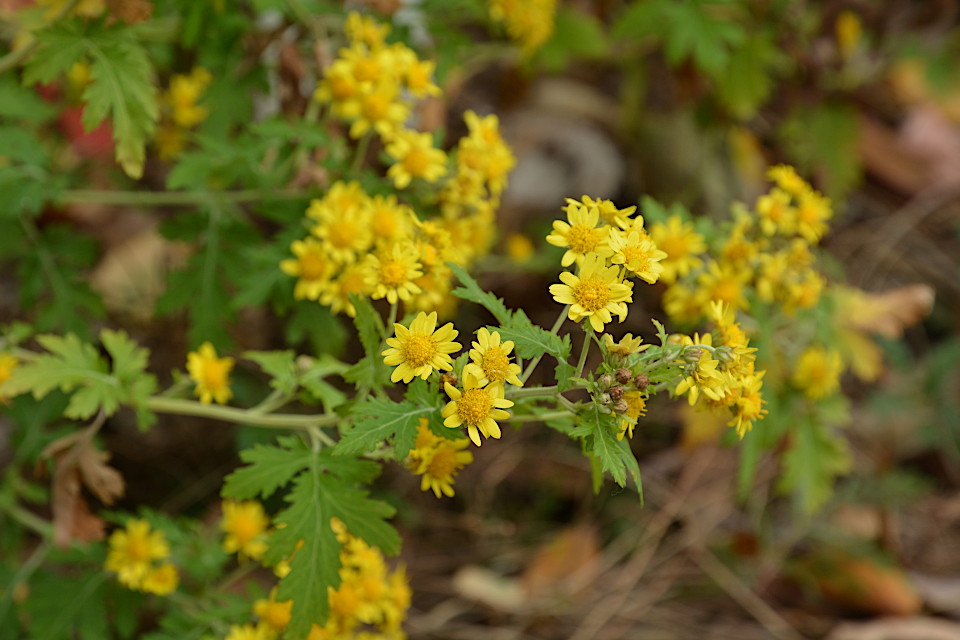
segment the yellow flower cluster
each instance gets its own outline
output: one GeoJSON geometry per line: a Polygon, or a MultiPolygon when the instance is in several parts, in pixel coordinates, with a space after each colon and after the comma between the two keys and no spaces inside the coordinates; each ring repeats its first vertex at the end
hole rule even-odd
{"type": "Polygon", "coordinates": [[[555,24],[556,0],[490,0],[489,5],[490,16],[496,21],[503,22],[510,37],[521,45],[524,55],[530,55],[534,53],[552,36],[555,24]]]}
{"type": "Polygon", "coordinates": [[[738,323],[734,321],[734,313],[725,302],[713,301],[710,316],[714,326],[713,333],[672,336],[672,342],[690,347],[682,351],[682,358],[686,362],[685,375],[673,391],[677,396],[686,394],[691,407],[701,398],[710,409],[718,410],[727,409],[731,417],[728,426],[735,427],[741,439],[751,428],[754,422],[763,418],[767,412],[763,405],[762,388],[765,371],[755,369],[755,348],[749,346],[749,340],[738,323]]]}
{"type": "Polygon", "coordinates": [[[380,551],[350,534],[342,522],[334,518],[331,524],[342,546],[341,553],[340,586],[336,589],[329,588],[330,615],[324,627],[313,625],[307,640],[360,640],[366,638],[376,638],[384,640],[401,640],[406,637],[401,628],[411,601],[411,593],[403,567],[390,572],[380,551]]]}
{"type": "Polygon", "coordinates": [[[787,313],[817,305],[825,286],[825,280],[813,267],[814,258],[811,249],[825,233],[832,211],[829,201],[798,176],[792,167],[782,165],[771,168],[767,174],[776,185],[758,200],[752,213],[743,207],[734,208],[735,220],[716,248],[716,259],[705,259],[697,254],[707,249],[703,238],[677,215],[671,216],[664,224],[656,225],[652,234],[668,255],[663,267],[670,274],[662,279],[671,284],[664,296],[664,308],[674,321],[691,324],[708,315],[712,301],[725,302],[733,311],[749,309],[751,299],[780,305],[787,313]]]}
{"type": "Polygon", "coordinates": [[[154,135],[154,143],[161,159],[166,161],[176,158],[186,146],[187,134],[207,118],[209,111],[207,107],[198,104],[212,81],[211,73],[202,67],[196,67],[188,74],[176,74],[171,77],[168,89],[161,94],[160,101],[162,116],[161,122],[154,135]]]}
{"type": "Polygon", "coordinates": [[[577,274],[567,271],[560,274],[561,284],[550,285],[550,292],[556,301],[569,306],[568,317],[575,322],[587,319],[595,331],[602,332],[615,314],[621,323],[627,316],[627,303],[632,302],[633,282],[627,279],[634,276],[650,284],[657,282],[664,270],[660,262],[667,257],[644,228],[643,216],[632,217],[637,208],[618,209],[608,200],[595,200],[585,195],[580,201],[568,199],[565,209],[567,220],[554,220],[552,233],[546,237],[548,243],[567,249],[561,260],[561,266],[568,267],[576,263],[580,269],[577,274]]]}
{"type": "Polygon", "coordinates": [[[259,599],[254,602],[253,613],[260,620],[255,624],[231,625],[230,630],[225,640],[277,640],[289,624],[294,600],[277,601],[277,587],[271,590],[268,599],[259,599]]]}
{"type": "Polygon", "coordinates": [[[438,499],[443,495],[454,497],[453,483],[459,471],[473,461],[473,454],[464,450],[470,442],[465,438],[449,439],[437,436],[429,429],[427,418],[421,418],[418,428],[415,446],[404,464],[416,475],[421,475],[421,491],[432,490],[438,499]]]}
{"type": "Polygon", "coordinates": [[[256,501],[237,502],[228,500],[223,502],[222,507],[223,515],[220,527],[225,534],[222,547],[225,552],[231,554],[236,553],[242,559],[259,560],[267,550],[267,540],[270,521],[261,504],[256,501]]]}
{"type": "Polygon", "coordinates": [[[170,549],[162,531],[153,531],[147,521],[142,519],[131,519],[127,521],[125,529],[114,531],[108,541],[108,552],[104,567],[107,571],[117,574],[119,582],[129,589],[162,595],[167,595],[175,590],[179,582],[179,574],[175,566],[168,562],[162,562],[170,556],[170,549]]]}

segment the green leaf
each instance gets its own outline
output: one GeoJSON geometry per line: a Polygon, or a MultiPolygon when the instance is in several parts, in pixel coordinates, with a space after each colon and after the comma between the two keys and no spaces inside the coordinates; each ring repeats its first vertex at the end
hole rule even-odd
{"type": "Polygon", "coordinates": [[[112,375],[126,391],[124,402],[132,406],[136,413],[139,429],[144,430],[155,422],[155,415],[147,409],[147,403],[150,396],[157,391],[156,377],[145,372],[149,358],[149,350],[141,347],[131,340],[125,332],[106,329],[100,333],[100,340],[112,358],[112,375]]]}
{"type": "Polygon", "coordinates": [[[56,108],[42,99],[33,89],[24,87],[17,83],[12,74],[8,74],[0,77],[0,117],[18,120],[23,120],[35,125],[40,124],[51,119],[56,116],[57,112],[56,108]]]}
{"type": "Polygon", "coordinates": [[[355,424],[346,432],[334,450],[338,454],[347,454],[370,451],[382,442],[392,438],[406,444],[395,447],[397,460],[403,460],[409,452],[421,417],[425,417],[436,411],[436,407],[419,405],[409,401],[393,402],[388,400],[368,399],[354,406],[352,413],[356,418],[355,424]]]}
{"type": "Polygon", "coordinates": [[[596,457],[603,472],[609,473],[615,482],[622,487],[626,486],[628,476],[634,480],[639,495],[642,502],[642,487],[639,466],[626,438],[618,441],[617,436],[619,430],[616,415],[602,412],[597,404],[593,403],[582,410],[577,419],[578,424],[571,432],[571,436],[584,438],[586,452],[596,457]]]}
{"type": "Polygon", "coordinates": [[[248,465],[239,468],[225,478],[221,493],[224,498],[236,500],[246,500],[258,496],[262,499],[268,498],[310,464],[311,453],[302,447],[284,447],[257,445],[240,452],[240,459],[248,465]]]}
{"type": "Polygon", "coordinates": [[[462,285],[452,291],[455,296],[481,305],[491,312],[501,325],[508,323],[512,316],[511,311],[507,309],[502,300],[491,293],[484,291],[462,266],[447,261],[447,266],[452,270],[462,285]]]}
{"type": "Polygon", "coordinates": [[[833,199],[840,200],[860,180],[862,169],[858,152],[859,130],[857,111],[849,104],[825,103],[812,107],[802,107],[795,110],[784,122],[781,133],[790,154],[795,160],[801,173],[813,173],[819,180],[826,194],[833,199]]]}
{"type": "Polygon", "coordinates": [[[289,556],[302,540],[302,545],[291,560],[291,572],[280,581],[278,599],[294,599],[290,623],[287,630],[290,637],[306,637],[313,622],[323,626],[329,613],[328,587],[336,588],[339,584],[340,546],[330,526],[331,518],[340,518],[351,533],[388,554],[397,553],[401,539],[385,519],[394,514],[394,509],[385,503],[369,499],[366,492],[352,486],[353,478],[361,477],[367,480],[379,470],[376,463],[335,457],[328,451],[310,452],[309,467],[294,479],[294,488],[286,498],[290,506],[275,517],[279,526],[272,535],[270,547],[264,557],[266,563],[273,564],[289,556]]]}
{"type": "Polygon", "coordinates": [[[848,472],[853,464],[847,441],[838,435],[835,430],[814,420],[811,416],[801,416],[793,421],[791,444],[783,455],[784,472],[779,485],[781,491],[793,493],[798,506],[807,514],[813,513],[820,509],[832,495],[836,478],[848,472]]]}
{"type": "Polygon", "coordinates": [[[24,78],[27,83],[52,82],[79,60],[89,59],[90,81],[83,94],[84,101],[83,124],[89,132],[110,116],[116,147],[116,159],[131,178],[141,178],[145,156],[145,145],[155,129],[159,116],[152,68],[145,49],[136,39],[134,29],[120,23],[109,26],[97,23],[63,20],[37,34],[38,47],[27,63],[24,78]]]}
{"type": "Polygon", "coordinates": [[[774,87],[774,75],[778,69],[782,69],[788,60],[777,47],[769,32],[762,31],[748,37],[746,41],[732,52],[729,62],[717,79],[718,95],[736,117],[745,119],[753,116],[769,97],[774,87]]]}
{"type": "Polygon", "coordinates": [[[594,15],[561,5],[556,13],[554,35],[541,48],[536,55],[537,60],[548,70],[558,71],[566,67],[572,58],[589,59],[603,56],[608,50],[607,37],[600,22],[594,15]]]}
{"type": "Polygon", "coordinates": [[[287,394],[293,393],[299,385],[295,361],[295,353],[291,350],[284,351],[246,351],[242,356],[255,362],[272,378],[269,384],[273,388],[287,394]]]}
{"type": "Polygon", "coordinates": [[[23,605],[30,618],[30,638],[38,640],[56,640],[65,639],[96,640],[109,637],[107,603],[108,575],[101,571],[86,571],[73,576],[39,572],[30,583],[29,595],[23,605]]]}

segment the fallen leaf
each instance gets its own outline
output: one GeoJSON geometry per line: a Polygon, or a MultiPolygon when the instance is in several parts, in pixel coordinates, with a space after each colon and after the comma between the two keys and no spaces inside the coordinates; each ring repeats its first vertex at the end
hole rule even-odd
{"type": "Polygon", "coordinates": [[[81,492],[84,486],[100,500],[106,504],[112,504],[123,495],[125,487],[122,476],[114,469],[106,464],[109,455],[95,447],[92,439],[100,425],[96,423],[86,429],[59,439],[48,445],[41,454],[41,460],[53,459],[55,467],[52,483],[52,504],[54,543],[64,549],[74,540],[85,542],[104,539],[104,522],[91,512],[81,492]]]}
{"type": "Polygon", "coordinates": [[[520,580],[529,599],[533,599],[564,590],[565,582],[572,577],[587,571],[596,565],[600,550],[600,541],[596,529],[588,525],[580,525],[565,529],[550,541],[539,548],[523,572],[520,580]]]}
{"type": "Polygon", "coordinates": [[[107,6],[108,10],[113,17],[123,21],[128,24],[132,24],[145,21],[151,17],[153,10],[153,4],[148,0],[107,0],[107,6]]]}
{"type": "Polygon", "coordinates": [[[831,554],[830,558],[819,558],[813,566],[818,586],[827,600],[842,607],[870,614],[900,616],[914,615],[922,609],[922,600],[906,574],[897,567],[884,564],[870,557],[856,557],[843,554],[831,554]]]}
{"type": "Polygon", "coordinates": [[[880,293],[870,293],[852,288],[844,288],[841,293],[841,312],[840,317],[844,318],[847,325],[891,339],[897,339],[902,336],[904,329],[917,323],[931,311],[935,297],[935,290],[927,284],[914,284],[880,293]]]}
{"type": "Polygon", "coordinates": [[[525,595],[522,585],[516,580],[507,578],[485,568],[473,566],[463,568],[456,573],[453,579],[453,586],[455,590],[461,597],[482,603],[498,611],[510,612],[519,610],[525,601],[525,595]]]}

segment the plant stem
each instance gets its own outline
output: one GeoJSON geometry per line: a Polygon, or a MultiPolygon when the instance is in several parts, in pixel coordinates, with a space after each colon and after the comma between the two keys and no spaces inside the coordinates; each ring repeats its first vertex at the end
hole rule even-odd
{"type": "Polygon", "coordinates": [[[573,416],[571,411],[565,410],[561,411],[556,411],[539,414],[527,414],[511,416],[507,422],[515,423],[536,422],[573,416]]]}
{"type": "Polygon", "coordinates": [[[588,324],[584,326],[585,335],[577,367],[577,377],[579,378],[583,376],[583,371],[594,331],[591,325],[588,324]]]}
{"type": "MultiPolygon", "coordinates": [[[[32,575],[40,566],[44,561],[51,550],[51,542],[45,541],[37,546],[26,561],[19,568],[4,590],[2,596],[0,596],[0,619],[6,619],[6,615],[10,605],[13,600],[18,585],[27,583],[32,575]]],[[[52,531],[50,536],[46,536],[47,540],[52,537],[52,531]]]]}
{"type": "Polygon", "coordinates": [[[215,192],[209,191],[118,191],[96,190],[68,190],[59,194],[59,202],[63,204],[96,204],[108,206],[143,206],[147,207],[164,206],[190,206],[210,203],[211,198],[234,204],[263,201],[269,199],[286,200],[307,199],[310,195],[309,191],[292,189],[268,191],[257,189],[215,192]]]}
{"type": "Polygon", "coordinates": [[[532,387],[525,388],[513,387],[506,393],[506,397],[511,398],[527,398],[550,397],[555,397],[558,393],[558,387],[555,385],[552,386],[532,387]]]}
{"type": "Polygon", "coordinates": [[[158,396],[151,396],[146,403],[146,409],[154,412],[207,418],[240,424],[266,428],[308,430],[312,427],[320,427],[334,425],[341,417],[335,414],[306,415],[302,414],[281,414],[259,415],[245,409],[200,403],[196,401],[158,396]]]}
{"type": "Polygon", "coordinates": [[[374,131],[370,130],[363,135],[357,145],[355,158],[351,167],[351,174],[355,176],[361,169],[374,131]]]}

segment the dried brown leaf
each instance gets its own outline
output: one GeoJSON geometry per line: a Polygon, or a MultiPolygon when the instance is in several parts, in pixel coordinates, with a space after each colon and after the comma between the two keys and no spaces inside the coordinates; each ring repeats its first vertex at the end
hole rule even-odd
{"type": "Polygon", "coordinates": [[[822,572],[816,577],[822,594],[835,604],[859,611],[880,615],[908,616],[918,613],[922,608],[922,601],[906,574],[897,567],[885,565],[869,557],[837,557],[833,562],[821,565],[822,572]]]}
{"type": "Polygon", "coordinates": [[[914,284],[880,293],[871,293],[855,290],[849,290],[849,295],[844,302],[845,314],[848,324],[858,329],[893,339],[898,339],[906,328],[915,324],[928,314],[932,308],[935,297],[934,289],[926,284],[914,284]]]}
{"type": "Polygon", "coordinates": [[[123,21],[128,24],[132,24],[145,21],[151,17],[153,9],[153,3],[148,0],[107,0],[106,4],[109,12],[115,18],[123,21]]]}

